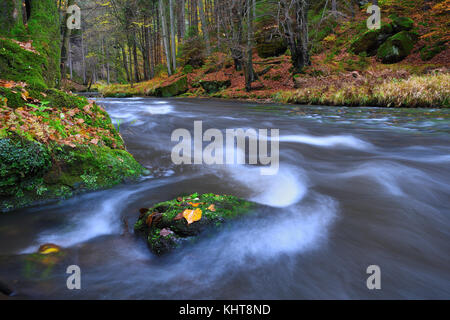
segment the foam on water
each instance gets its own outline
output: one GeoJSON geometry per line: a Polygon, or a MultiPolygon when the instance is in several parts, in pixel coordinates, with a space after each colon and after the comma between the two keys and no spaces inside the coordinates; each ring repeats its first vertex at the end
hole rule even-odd
{"type": "Polygon", "coordinates": [[[145,107],[145,111],[146,111],[151,114],[158,115],[162,115],[171,113],[174,109],[173,107],[169,105],[163,106],[159,106],[147,105],[146,103],[145,107]]]}
{"type": "Polygon", "coordinates": [[[290,142],[306,144],[312,145],[320,147],[342,147],[363,150],[369,149],[374,146],[368,142],[362,140],[351,135],[331,136],[320,137],[307,135],[288,135],[286,136],[280,136],[280,142],[290,142]]]}
{"type": "Polygon", "coordinates": [[[306,176],[300,169],[285,165],[279,168],[278,173],[274,175],[260,175],[260,167],[253,167],[237,166],[227,167],[230,172],[231,177],[235,180],[246,186],[253,191],[254,195],[249,199],[255,202],[275,207],[286,207],[294,204],[298,202],[303,198],[307,191],[306,180],[306,176]]]}

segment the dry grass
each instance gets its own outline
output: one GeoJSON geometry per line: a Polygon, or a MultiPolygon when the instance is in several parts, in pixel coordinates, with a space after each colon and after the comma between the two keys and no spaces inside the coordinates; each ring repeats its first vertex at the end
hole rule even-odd
{"type": "Polygon", "coordinates": [[[282,91],[274,95],[274,99],[278,102],[287,103],[318,105],[372,106],[385,107],[421,107],[425,108],[438,107],[446,108],[450,107],[449,103],[450,99],[450,74],[446,73],[442,74],[412,76],[407,79],[391,79],[380,82],[374,79],[367,79],[363,82],[355,83],[347,82],[340,85],[326,84],[311,87],[307,87],[294,91],[282,91]]]}

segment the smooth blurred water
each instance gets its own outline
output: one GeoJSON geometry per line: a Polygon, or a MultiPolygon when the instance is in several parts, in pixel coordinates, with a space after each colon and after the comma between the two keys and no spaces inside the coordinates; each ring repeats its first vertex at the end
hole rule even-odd
{"type": "Polygon", "coordinates": [[[450,298],[450,169],[449,111],[443,110],[390,110],[386,109],[280,106],[202,99],[166,99],[133,98],[97,100],[105,107],[120,130],[129,151],[153,174],[136,183],[125,184],[112,189],[84,194],[56,204],[26,209],[0,215],[0,279],[14,286],[18,293],[14,298],[96,299],[244,299],[311,299],[450,298]],[[133,236],[133,226],[141,208],[191,192],[208,192],[232,194],[270,207],[232,223],[223,231],[164,257],[152,256],[143,240],[133,236]],[[280,129],[280,167],[277,175],[263,176],[256,165],[173,165],[170,156],[172,148],[171,132],[180,127],[192,131],[195,120],[203,120],[203,129],[216,128],[222,131],[233,128],[280,129]],[[34,265],[27,260],[27,256],[47,241],[63,246],[66,256],[46,273],[41,270],[30,272],[34,265]],[[65,268],[71,264],[80,265],[82,272],[82,291],[71,291],[66,288],[65,268]],[[366,288],[367,266],[380,265],[382,276],[382,290],[371,291],[366,288]]]}

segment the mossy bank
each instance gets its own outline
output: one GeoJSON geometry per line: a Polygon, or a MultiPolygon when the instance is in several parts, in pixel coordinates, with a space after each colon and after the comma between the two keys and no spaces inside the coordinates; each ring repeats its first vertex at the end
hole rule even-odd
{"type": "Polygon", "coordinates": [[[195,241],[199,236],[209,230],[215,230],[221,227],[228,221],[239,217],[249,213],[259,205],[230,195],[200,194],[195,193],[190,195],[177,198],[173,200],[159,203],[148,209],[141,209],[141,213],[139,218],[134,227],[136,233],[145,237],[149,247],[153,253],[159,255],[167,253],[181,246],[183,243],[195,241]]]}
{"type": "Polygon", "coordinates": [[[7,103],[0,106],[0,211],[6,211],[54,199],[66,198],[80,192],[110,187],[129,179],[136,179],[146,171],[126,150],[122,139],[112,124],[108,114],[94,103],[90,103],[84,98],[70,95],[53,89],[43,92],[48,100],[21,105],[23,101],[12,99],[10,105],[7,96],[14,95],[16,91],[24,95],[31,95],[25,88],[4,89],[0,94],[0,100],[7,103]]]}

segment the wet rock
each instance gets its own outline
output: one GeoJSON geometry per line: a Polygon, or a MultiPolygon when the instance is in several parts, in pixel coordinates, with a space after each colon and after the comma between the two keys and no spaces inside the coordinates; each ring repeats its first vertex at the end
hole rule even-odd
{"type": "Polygon", "coordinates": [[[1,281],[0,282],[0,293],[1,293],[7,296],[11,296],[14,292],[14,290],[9,286],[5,283],[1,281]]]}
{"type": "Polygon", "coordinates": [[[257,204],[240,199],[233,196],[226,195],[204,194],[200,195],[195,193],[189,196],[179,197],[173,200],[157,204],[139,216],[134,228],[136,234],[146,237],[148,245],[151,251],[158,255],[167,253],[180,246],[183,242],[198,237],[206,231],[217,229],[229,220],[242,216],[258,206],[257,204]]]}
{"type": "Polygon", "coordinates": [[[218,92],[227,88],[231,86],[231,81],[229,80],[222,80],[224,81],[218,80],[213,80],[211,81],[200,81],[199,83],[205,91],[209,94],[218,92]]]}

